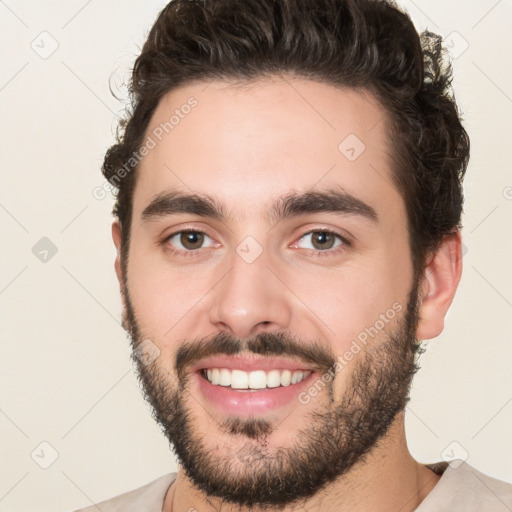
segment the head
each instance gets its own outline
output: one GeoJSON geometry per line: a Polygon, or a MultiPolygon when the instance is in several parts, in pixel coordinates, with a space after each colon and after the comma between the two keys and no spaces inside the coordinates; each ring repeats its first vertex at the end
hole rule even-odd
{"type": "Polygon", "coordinates": [[[159,357],[136,361],[145,391],[189,478],[207,494],[242,504],[279,505],[308,496],[365,461],[404,411],[419,341],[439,335],[460,276],[460,222],[463,200],[461,182],[468,162],[469,142],[450,91],[450,68],[444,65],[440,39],[429,32],[420,37],[408,17],[389,2],[337,0],[217,0],[213,1],[175,0],[160,13],[135,64],[131,85],[132,107],[104,161],[103,174],[117,189],[113,233],[118,252],[116,266],[125,305],[124,324],[131,336],[135,352],[149,342],[159,357]],[[226,408],[213,396],[202,365],[207,358],[238,355],[262,362],[281,357],[305,370],[306,379],[271,408],[226,408]],[[219,479],[218,464],[226,468],[219,479]]]}

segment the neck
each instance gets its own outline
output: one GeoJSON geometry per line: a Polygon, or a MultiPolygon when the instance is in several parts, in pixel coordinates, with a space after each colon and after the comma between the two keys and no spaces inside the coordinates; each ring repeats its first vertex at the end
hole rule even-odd
{"type": "Polygon", "coordinates": [[[222,499],[206,496],[197,489],[181,469],[178,473],[177,478],[167,493],[163,512],[186,512],[190,510],[199,510],[203,512],[212,512],[221,510],[225,512],[273,512],[293,512],[307,510],[311,512],[352,512],[357,511],[374,512],[413,512],[436,485],[440,477],[424,466],[413,459],[408,450],[405,437],[403,414],[398,416],[386,436],[373,449],[364,460],[359,462],[346,474],[326,486],[312,497],[294,505],[272,509],[267,506],[263,509],[258,507],[247,508],[224,503],[222,499]]]}

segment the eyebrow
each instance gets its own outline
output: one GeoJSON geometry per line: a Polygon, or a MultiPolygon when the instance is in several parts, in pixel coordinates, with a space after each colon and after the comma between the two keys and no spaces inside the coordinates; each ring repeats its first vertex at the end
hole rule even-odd
{"type": "Polygon", "coordinates": [[[192,194],[181,193],[181,192],[170,191],[158,195],[146,206],[142,213],[141,218],[143,222],[148,222],[157,218],[175,214],[186,213],[195,214],[204,217],[209,217],[224,222],[227,217],[225,209],[212,198],[206,195],[192,194]]]}
{"type": "Polygon", "coordinates": [[[311,191],[300,194],[296,193],[291,193],[277,200],[271,209],[270,220],[276,223],[286,218],[303,214],[323,212],[334,213],[341,213],[347,215],[357,215],[376,223],[378,222],[378,214],[374,208],[355,196],[345,191],[332,189],[324,191],[311,191]]]}
{"type": "MultiPolygon", "coordinates": [[[[267,219],[272,223],[276,223],[287,218],[312,213],[325,212],[359,216],[378,224],[378,215],[375,209],[362,200],[343,190],[330,189],[325,191],[311,191],[303,193],[293,192],[277,199],[271,208],[267,219]]],[[[207,195],[185,193],[176,191],[169,191],[157,195],[144,209],[141,216],[142,222],[146,223],[162,217],[183,213],[194,214],[202,217],[206,217],[225,222],[230,218],[225,207],[213,198],[207,195]]]]}

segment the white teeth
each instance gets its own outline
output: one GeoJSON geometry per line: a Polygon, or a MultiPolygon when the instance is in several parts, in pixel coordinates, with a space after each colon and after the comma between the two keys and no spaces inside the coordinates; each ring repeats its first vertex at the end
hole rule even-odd
{"type": "Polygon", "coordinates": [[[291,384],[295,384],[300,381],[303,380],[303,372],[297,371],[295,372],[293,372],[291,378],[291,384]]]}
{"type": "Polygon", "coordinates": [[[281,385],[281,381],[280,374],[279,370],[271,370],[266,376],[266,386],[270,388],[273,388],[278,387],[281,385]]]}
{"type": "Polygon", "coordinates": [[[292,374],[290,370],[285,370],[281,373],[280,382],[282,386],[289,386],[291,383],[291,376],[292,374]]]}
{"type": "Polygon", "coordinates": [[[225,369],[221,369],[220,372],[219,385],[224,386],[229,386],[231,382],[231,379],[229,370],[225,369]]]}
{"type": "Polygon", "coordinates": [[[230,383],[231,387],[235,389],[247,389],[249,386],[249,376],[246,372],[238,370],[232,370],[230,377],[231,382],[230,383]]]}
{"type": "Polygon", "coordinates": [[[205,375],[208,381],[214,385],[219,385],[236,389],[254,389],[275,388],[281,386],[285,387],[302,381],[312,372],[310,371],[271,370],[267,372],[262,370],[247,372],[240,370],[231,370],[224,368],[212,368],[206,370],[205,375]]]}
{"type": "Polygon", "coordinates": [[[259,370],[261,371],[254,371],[249,373],[249,383],[248,387],[252,389],[264,389],[267,385],[267,377],[265,371],[259,370]]]}

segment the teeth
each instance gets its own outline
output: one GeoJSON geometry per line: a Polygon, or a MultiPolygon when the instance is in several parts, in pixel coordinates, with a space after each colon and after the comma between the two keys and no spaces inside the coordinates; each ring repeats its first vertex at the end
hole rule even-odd
{"type": "Polygon", "coordinates": [[[229,386],[231,382],[230,372],[229,371],[225,369],[221,369],[218,384],[224,386],[229,386]]]}
{"type": "Polygon", "coordinates": [[[233,370],[230,375],[230,384],[232,388],[239,389],[247,389],[249,386],[249,375],[245,372],[238,370],[233,370]]]}
{"type": "Polygon", "coordinates": [[[291,380],[292,372],[289,370],[284,370],[281,374],[280,379],[282,387],[283,386],[288,386],[291,384],[291,380]]]}
{"type": "Polygon", "coordinates": [[[279,370],[271,370],[266,376],[266,386],[270,388],[280,387],[281,383],[281,379],[279,370]]]}
{"type": "Polygon", "coordinates": [[[231,370],[223,368],[212,368],[202,372],[208,381],[214,385],[218,385],[228,387],[235,389],[254,389],[275,388],[281,386],[286,387],[304,380],[312,371],[271,370],[267,372],[262,370],[247,372],[235,369],[231,370]]]}

